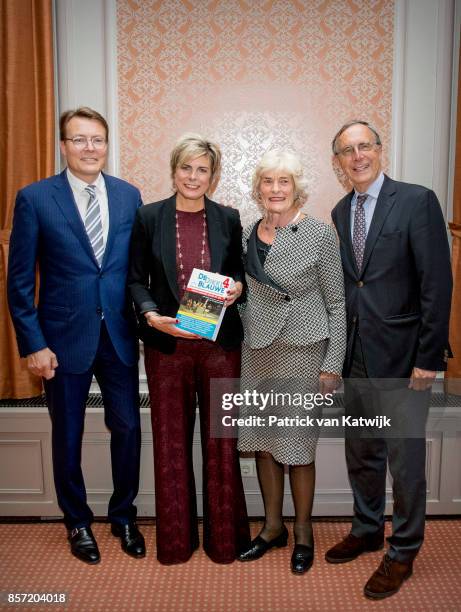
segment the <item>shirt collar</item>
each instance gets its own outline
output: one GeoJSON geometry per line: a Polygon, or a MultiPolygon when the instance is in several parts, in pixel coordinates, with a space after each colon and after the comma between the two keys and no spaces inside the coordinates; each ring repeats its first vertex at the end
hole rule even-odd
{"type": "MultiPolygon", "coordinates": [[[[384,174],[382,171],[377,178],[369,187],[366,192],[367,195],[377,200],[384,181],[384,174]]],[[[358,195],[363,195],[358,192],[354,189],[354,201],[356,200],[358,195]]]]}
{"type": "MultiPolygon", "coordinates": [[[[66,171],[66,175],[72,189],[78,192],[83,192],[89,183],[83,181],[77,177],[67,168],[66,171]]],[[[105,187],[104,179],[101,171],[96,179],[90,184],[95,185],[97,190],[103,191],[105,187]]]]}

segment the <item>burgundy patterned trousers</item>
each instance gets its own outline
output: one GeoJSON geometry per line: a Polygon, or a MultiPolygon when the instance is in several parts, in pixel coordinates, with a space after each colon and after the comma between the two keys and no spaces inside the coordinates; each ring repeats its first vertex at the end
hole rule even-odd
{"type": "Polygon", "coordinates": [[[216,563],[230,563],[249,542],[249,529],[245,500],[235,439],[210,438],[210,378],[238,378],[240,374],[240,349],[226,351],[219,346],[208,341],[178,339],[175,354],[166,354],[145,345],[145,363],[150,396],[153,438],[156,509],[157,557],[162,564],[173,564],[187,561],[199,544],[198,534],[196,492],[192,456],[192,447],[197,401],[199,405],[203,468],[203,547],[207,555],[216,563]]]}

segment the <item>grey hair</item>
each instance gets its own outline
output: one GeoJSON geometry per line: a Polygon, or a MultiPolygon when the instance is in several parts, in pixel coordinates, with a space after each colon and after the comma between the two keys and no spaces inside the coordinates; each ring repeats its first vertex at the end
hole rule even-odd
{"type": "Polygon", "coordinates": [[[297,207],[302,207],[308,199],[307,188],[307,181],[304,176],[302,165],[298,157],[294,154],[290,152],[276,149],[273,149],[265,153],[255,169],[252,180],[252,190],[251,194],[254,200],[260,205],[259,188],[261,176],[264,172],[273,171],[286,171],[291,177],[293,181],[295,194],[294,201],[297,207]]]}
{"type": "Polygon", "coordinates": [[[334,137],[332,141],[332,150],[334,155],[338,155],[337,144],[338,140],[343,133],[350,127],[354,125],[362,125],[368,128],[374,135],[376,139],[376,144],[381,146],[381,139],[376,129],[369,123],[363,120],[352,120],[344,124],[339,130],[334,137]]]}

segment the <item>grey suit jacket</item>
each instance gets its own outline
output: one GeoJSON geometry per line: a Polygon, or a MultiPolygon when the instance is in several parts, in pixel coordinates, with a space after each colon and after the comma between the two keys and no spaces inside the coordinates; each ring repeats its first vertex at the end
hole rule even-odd
{"type": "Polygon", "coordinates": [[[243,233],[243,247],[247,288],[247,298],[241,309],[246,344],[255,349],[266,347],[277,339],[288,344],[306,346],[325,339],[329,341],[322,370],[340,374],[342,370],[346,346],[346,321],[343,274],[336,236],[332,227],[311,217],[306,217],[297,224],[291,224],[277,230],[276,238],[262,268],[256,250],[256,233],[258,221],[246,228],[243,233]]]}

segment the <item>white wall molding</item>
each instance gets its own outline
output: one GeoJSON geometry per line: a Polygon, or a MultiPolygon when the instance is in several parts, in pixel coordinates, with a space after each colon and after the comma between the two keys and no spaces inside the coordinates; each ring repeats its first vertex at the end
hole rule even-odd
{"type": "Polygon", "coordinates": [[[95,109],[108,119],[111,135],[108,168],[109,173],[115,174],[118,169],[118,143],[117,96],[116,76],[117,72],[116,49],[116,0],[55,0],[56,28],[56,62],[58,109],[58,115],[66,109],[87,106],[95,109]]]}
{"type": "MultiPolygon", "coordinates": [[[[0,516],[30,516],[61,517],[54,490],[51,465],[51,424],[46,408],[6,408],[0,412],[0,462],[7,467],[0,474],[0,516]],[[22,457],[16,462],[13,457],[22,457]]],[[[427,483],[427,514],[432,515],[446,514],[458,515],[461,511],[461,435],[458,416],[447,409],[429,418],[426,465],[427,483]]],[[[102,408],[88,408],[86,418],[82,450],[82,463],[90,506],[97,516],[106,516],[108,502],[112,492],[110,457],[110,435],[104,423],[104,414],[102,408]]],[[[322,438],[317,448],[317,481],[314,508],[314,516],[351,516],[353,503],[344,460],[344,440],[340,438],[322,438]]],[[[155,512],[155,495],[150,410],[141,409],[142,436],[140,486],[136,503],[140,516],[153,516],[155,512]]],[[[240,459],[249,515],[255,517],[263,516],[264,511],[253,458],[240,459]]],[[[193,440],[193,458],[197,489],[198,511],[202,513],[202,466],[199,418],[193,440]]],[[[287,477],[285,481],[284,515],[293,517],[294,509],[287,477]]],[[[389,477],[386,488],[386,514],[392,512],[392,489],[389,477]]]]}
{"type": "Polygon", "coordinates": [[[109,173],[115,176],[119,176],[120,159],[119,152],[119,133],[118,100],[117,51],[117,13],[116,0],[104,0],[104,25],[105,39],[104,43],[105,57],[105,84],[106,90],[105,94],[106,103],[105,116],[110,126],[109,153],[108,169],[109,173]]]}
{"type": "Polygon", "coordinates": [[[395,0],[394,5],[394,46],[393,69],[392,98],[392,118],[390,152],[390,162],[391,176],[396,179],[400,179],[402,175],[403,124],[404,110],[405,70],[406,66],[405,58],[406,48],[406,21],[407,17],[406,4],[406,0],[395,0]]]}
{"type": "Polygon", "coordinates": [[[418,183],[434,189],[439,197],[445,216],[449,212],[450,156],[451,137],[450,124],[453,107],[453,94],[452,90],[455,0],[395,0],[393,103],[392,125],[391,166],[395,178],[414,183],[418,183]]]}

